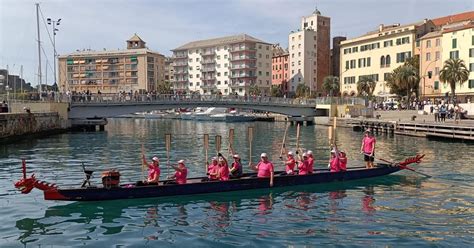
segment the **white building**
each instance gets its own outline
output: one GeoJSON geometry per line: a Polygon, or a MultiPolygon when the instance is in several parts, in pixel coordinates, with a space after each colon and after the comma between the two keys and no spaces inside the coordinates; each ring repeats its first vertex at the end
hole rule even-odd
{"type": "Polygon", "coordinates": [[[330,69],[330,18],[324,16],[316,9],[310,16],[302,17],[301,22],[301,27],[295,32],[289,33],[289,53],[290,65],[289,73],[290,77],[289,82],[289,92],[295,92],[298,84],[304,84],[311,88],[312,93],[319,95],[323,95],[322,83],[325,76],[329,75],[330,69]]]}
{"type": "Polygon", "coordinates": [[[174,70],[174,81],[173,85],[175,92],[181,93],[188,92],[198,92],[201,94],[213,94],[220,93],[224,95],[233,94],[243,95],[248,94],[249,86],[256,85],[261,89],[263,95],[269,94],[271,85],[271,61],[272,53],[271,44],[260,40],[245,34],[219,38],[195,41],[188,43],[173,50],[174,70]]]}

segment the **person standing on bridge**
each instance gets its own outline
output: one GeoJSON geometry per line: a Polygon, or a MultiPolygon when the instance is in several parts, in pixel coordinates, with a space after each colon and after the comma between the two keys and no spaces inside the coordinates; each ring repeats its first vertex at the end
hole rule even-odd
{"type": "Polygon", "coordinates": [[[374,154],[376,141],[370,128],[364,132],[364,138],[363,138],[360,150],[364,155],[364,160],[366,163],[366,168],[373,168],[374,166],[374,154]]]}

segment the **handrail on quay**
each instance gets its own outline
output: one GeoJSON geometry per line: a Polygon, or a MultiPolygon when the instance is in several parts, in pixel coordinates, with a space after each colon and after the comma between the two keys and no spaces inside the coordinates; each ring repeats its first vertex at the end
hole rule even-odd
{"type": "Polygon", "coordinates": [[[0,95],[0,100],[8,100],[10,102],[67,102],[73,105],[78,104],[121,104],[128,103],[132,104],[139,103],[167,103],[190,102],[214,102],[243,103],[267,105],[289,105],[310,106],[336,104],[339,105],[345,104],[350,105],[365,105],[365,100],[361,98],[349,97],[329,97],[307,98],[291,98],[260,96],[247,96],[225,95],[200,95],[190,94],[186,95],[164,94],[123,94],[118,93],[114,94],[82,94],[70,95],[59,93],[52,96],[51,95],[43,96],[35,95],[23,96],[21,100],[11,95],[8,99],[5,95],[0,95]]]}

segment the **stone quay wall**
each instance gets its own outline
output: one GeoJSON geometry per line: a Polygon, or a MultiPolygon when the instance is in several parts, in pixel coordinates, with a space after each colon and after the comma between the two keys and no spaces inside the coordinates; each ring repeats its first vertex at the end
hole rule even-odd
{"type": "Polygon", "coordinates": [[[48,113],[10,113],[0,114],[0,142],[9,138],[19,137],[31,134],[37,134],[53,132],[63,130],[59,114],[56,112],[52,112],[48,113]]]}

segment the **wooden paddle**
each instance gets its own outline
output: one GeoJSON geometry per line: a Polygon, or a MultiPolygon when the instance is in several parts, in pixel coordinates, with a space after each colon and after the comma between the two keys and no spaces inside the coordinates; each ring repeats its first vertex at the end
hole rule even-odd
{"type": "Polygon", "coordinates": [[[209,134],[204,134],[204,141],[205,157],[205,170],[206,168],[205,172],[207,173],[208,169],[208,156],[209,140],[209,134]]]}
{"type": "Polygon", "coordinates": [[[141,149],[141,153],[142,157],[141,158],[142,162],[141,169],[142,176],[142,180],[144,179],[146,180],[144,171],[144,167],[146,166],[144,159],[145,154],[144,150],[144,146],[142,143],[141,149]]]}
{"type": "Polygon", "coordinates": [[[170,165],[170,157],[171,141],[171,134],[165,134],[166,151],[167,159],[167,165],[170,165]]]}
{"type": "Polygon", "coordinates": [[[233,156],[234,152],[233,148],[234,138],[234,129],[229,129],[229,156],[233,156]]]}
{"type": "Polygon", "coordinates": [[[248,127],[248,133],[249,149],[249,167],[251,167],[252,163],[252,151],[253,135],[253,127],[248,127]]]}
{"type": "Polygon", "coordinates": [[[219,154],[221,149],[221,141],[222,137],[220,135],[216,135],[215,138],[215,142],[216,150],[217,154],[219,154]]]}
{"type": "Polygon", "coordinates": [[[287,134],[290,124],[291,123],[288,123],[285,130],[281,146],[279,158],[282,160],[284,158],[282,157],[285,149],[285,146],[287,134]]]}
{"type": "Polygon", "coordinates": [[[301,161],[300,146],[299,148],[300,132],[300,125],[298,122],[297,127],[297,132],[296,136],[297,134],[296,140],[297,138],[296,143],[296,152],[298,155],[298,157],[301,161]]]}

